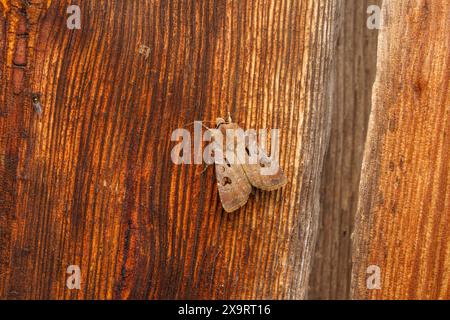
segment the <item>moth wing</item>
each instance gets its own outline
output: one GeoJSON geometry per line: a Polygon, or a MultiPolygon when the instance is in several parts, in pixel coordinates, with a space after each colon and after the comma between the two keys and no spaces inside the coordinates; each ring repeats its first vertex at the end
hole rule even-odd
{"type": "Polygon", "coordinates": [[[246,145],[247,161],[243,161],[242,166],[249,181],[256,188],[266,191],[271,191],[279,189],[283,187],[287,184],[287,179],[282,169],[274,159],[268,157],[264,151],[256,143],[256,139],[246,139],[246,145]],[[256,159],[256,163],[249,163],[248,159],[252,158],[252,156],[256,159]]]}
{"type": "Polygon", "coordinates": [[[251,185],[249,182],[241,165],[237,164],[229,166],[226,164],[216,164],[215,166],[218,189],[222,205],[226,212],[230,213],[237,210],[246,204],[252,189],[251,185]]]}
{"type": "MultiPolygon", "coordinates": [[[[227,147],[224,143],[223,146],[223,154],[225,157],[224,163],[216,163],[215,165],[217,184],[222,205],[225,211],[230,213],[236,211],[247,203],[250,194],[252,190],[252,187],[241,164],[237,163],[229,163],[225,156],[227,147]]],[[[235,124],[224,124],[219,128],[223,135],[225,136],[227,129],[235,129],[235,124]]]]}

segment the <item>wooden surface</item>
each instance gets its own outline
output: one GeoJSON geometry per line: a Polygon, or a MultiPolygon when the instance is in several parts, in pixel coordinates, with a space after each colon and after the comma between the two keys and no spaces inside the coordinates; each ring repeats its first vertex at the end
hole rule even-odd
{"type": "Polygon", "coordinates": [[[127,1],[69,1],[81,5],[82,30],[67,30],[66,23],[68,1],[32,1],[2,0],[0,18],[0,82],[0,299],[49,298],[57,299],[122,298],[148,299],[175,298],[303,298],[306,292],[318,221],[320,173],[329,133],[330,106],[328,100],[329,69],[336,36],[339,1],[291,0],[127,1]],[[199,177],[202,166],[175,166],[170,159],[172,131],[194,120],[210,121],[225,113],[228,105],[234,120],[246,128],[282,128],[281,163],[290,181],[284,191],[274,193],[256,192],[245,208],[234,214],[225,214],[220,206],[212,168],[199,177]],[[66,288],[66,268],[70,265],[81,266],[81,291],[66,288]],[[33,93],[39,93],[44,113],[39,117],[34,111],[31,98],[33,93]],[[138,53],[141,44],[152,48],[148,59],[138,53]]]}
{"type": "Polygon", "coordinates": [[[367,8],[371,5],[380,5],[381,1],[365,0],[351,1],[343,1],[343,24],[340,30],[337,49],[333,65],[333,77],[334,87],[332,103],[332,116],[330,142],[326,153],[321,184],[321,209],[318,238],[314,261],[311,272],[309,299],[348,299],[350,295],[351,265],[351,236],[358,198],[358,193],[361,165],[371,104],[371,92],[376,71],[376,51],[378,30],[367,28],[367,8]]]}
{"type": "Polygon", "coordinates": [[[409,0],[405,1],[384,1],[384,26],[380,33],[378,52],[377,77],[373,92],[373,101],[362,173],[359,204],[354,236],[352,297],[356,299],[450,299],[450,293],[450,130],[450,98],[449,94],[450,60],[450,2],[430,0],[409,0]],[[367,267],[375,264],[381,269],[381,290],[368,290],[366,286],[367,267]]]}

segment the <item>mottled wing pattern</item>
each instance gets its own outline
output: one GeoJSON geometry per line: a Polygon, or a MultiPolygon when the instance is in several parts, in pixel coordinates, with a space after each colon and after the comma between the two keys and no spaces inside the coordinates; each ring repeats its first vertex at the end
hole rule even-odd
{"type": "MultiPolygon", "coordinates": [[[[217,183],[220,197],[223,207],[226,212],[232,212],[237,210],[246,204],[252,189],[251,185],[249,182],[241,165],[235,163],[230,165],[225,156],[225,163],[221,164],[217,163],[215,165],[217,183]]],[[[225,136],[227,129],[231,129],[233,128],[232,124],[222,124],[219,128],[223,135],[225,136]]],[[[226,147],[224,144],[223,150],[223,154],[226,155],[226,147]]]]}
{"type": "Polygon", "coordinates": [[[284,187],[287,183],[287,178],[278,163],[275,163],[273,159],[269,158],[266,154],[258,145],[255,139],[250,139],[246,138],[246,150],[248,157],[254,156],[257,160],[257,164],[250,164],[244,160],[242,166],[251,185],[259,189],[267,191],[272,191],[284,187]],[[270,174],[263,174],[263,169],[268,169],[272,169],[270,174]]]}

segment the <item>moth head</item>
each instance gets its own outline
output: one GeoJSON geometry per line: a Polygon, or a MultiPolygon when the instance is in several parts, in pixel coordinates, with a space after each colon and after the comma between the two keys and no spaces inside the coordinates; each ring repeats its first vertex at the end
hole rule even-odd
{"type": "Polygon", "coordinates": [[[217,128],[221,126],[222,125],[227,123],[225,119],[221,118],[217,118],[216,121],[216,126],[217,128]]]}
{"type": "Polygon", "coordinates": [[[232,119],[230,114],[228,111],[228,114],[226,118],[225,119],[223,118],[217,118],[216,120],[216,124],[217,128],[221,125],[225,124],[229,124],[232,123],[232,119]]]}

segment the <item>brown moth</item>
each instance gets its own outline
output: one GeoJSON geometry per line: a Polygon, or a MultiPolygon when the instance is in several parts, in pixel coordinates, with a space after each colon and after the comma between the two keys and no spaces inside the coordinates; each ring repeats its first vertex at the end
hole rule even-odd
{"type": "MultiPolygon", "coordinates": [[[[247,203],[249,196],[252,191],[252,186],[265,191],[271,191],[279,189],[286,185],[287,179],[282,169],[278,165],[275,172],[270,175],[263,175],[260,170],[266,166],[271,167],[271,160],[256,144],[255,140],[249,141],[248,136],[245,139],[245,150],[248,156],[255,156],[258,161],[250,164],[236,153],[234,155],[239,161],[230,162],[227,158],[227,151],[234,150],[234,146],[227,146],[223,144],[223,151],[224,159],[223,163],[216,163],[215,166],[217,183],[220,197],[224,210],[230,213],[236,211],[247,203]]],[[[231,121],[231,117],[228,115],[227,119],[219,118],[216,121],[217,128],[222,134],[222,136],[226,136],[227,130],[240,130],[239,126],[231,121]]]]}

